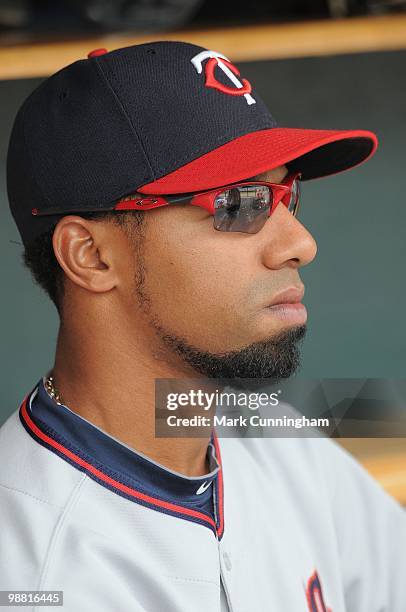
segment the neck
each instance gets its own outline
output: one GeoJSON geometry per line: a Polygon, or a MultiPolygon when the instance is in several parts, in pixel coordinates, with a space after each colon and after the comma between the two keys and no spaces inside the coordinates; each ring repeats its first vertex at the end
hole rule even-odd
{"type": "Polygon", "coordinates": [[[53,374],[55,386],[65,405],[84,418],[126,444],[172,470],[188,476],[199,476],[208,473],[207,449],[210,438],[210,431],[205,437],[193,438],[155,438],[155,378],[202,378],[199,374],[178,363],[150,338],[137,335],[137,343],[130,341],[127,333],[120,334],[109,325],[104,325],[102,321],[95,325],[92,317],[93,324],[85,329],[78,329],[74,323],[62,324],[59,332],[53,374]]]}

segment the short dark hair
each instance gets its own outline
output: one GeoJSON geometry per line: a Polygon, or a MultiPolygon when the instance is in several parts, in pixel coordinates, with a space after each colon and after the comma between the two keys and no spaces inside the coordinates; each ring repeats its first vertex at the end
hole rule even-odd
{"type": "MultiPolygon", "coordinates": [[[[33,242],[25,247],[23,255],[23,261],[25,265],[30,271],[37,284],[46,292],[56,307],[59,314],[61,314],[61,309],[63,294],[64,283],[63,278],[64,274],[62,269],[59,264],[55,255],[52,242],[55,225],[35,239],[33,242]]],[[[111,212],[109,211],[80,214],[83,218],[95,220],[106,220],[118,224],[129,234],[140,242],[143,236],[143,229],[145,225],[145,211],[129,211],[111,212]]]]}

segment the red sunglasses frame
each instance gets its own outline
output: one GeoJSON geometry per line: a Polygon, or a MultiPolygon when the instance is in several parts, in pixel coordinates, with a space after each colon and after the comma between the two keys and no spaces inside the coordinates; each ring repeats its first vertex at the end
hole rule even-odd
{"type": "MultiPolygon", "coordinates": [[[[240,186],[260,185],[270,187],[272,192],[272,203],[269,214],[271,215],[281,200],[288,209],[292,187],[296,179],[300,179],[301,173],[298,172],[290,174],[284,179],[282,183],[271,183],[263,181],[243,181],[202,192],[176,195],[172,196],[149,196],[140,199],[135,196],[128,196],[119,201],[114,207],[114,210],[149,210],[166,205],[179,204],[185,203],[188,201],[190,205],[201,207],[207,210],[209,214],[213,215],[216,213],[214,203],[217,195],[227,190],[240,186]]],[[[294,213],[297,214],[298,205],[294,213]]]]}
{"type": "MultiPolygon", "coordinates": [[[[97,208],[93,207],[83,207],[75,210],[74,208],[69,211],[58,208],[53,208],[41,210],[35,208],[31,210],[33,216],[43,216],[57,214],[61,214],[65,215],[69,214],[85,212],[125,211],[138,210],[150,210],[167,205],[186,204],[186,203],[206,209],[212,215],[216,214],[214,204],[216,196],[226,190],[239,186],[259,185],[270,187],[272,194],[272,203],[269,213],[270,216],[281,201],[288,208],[290,201],[291,190],[295,180],[301,177],[300,172],[290,174],[284,179],[282,183],[272,183],[261,181],[243,181],[224,186],[198,193],[194,192],[176,195],[154,196],[148,196],[140,198],[138,193],[124,197],[110,207],[97,208]]],[[[298,202],[294,214],[297,213],[299,202],[298,202]]]]}

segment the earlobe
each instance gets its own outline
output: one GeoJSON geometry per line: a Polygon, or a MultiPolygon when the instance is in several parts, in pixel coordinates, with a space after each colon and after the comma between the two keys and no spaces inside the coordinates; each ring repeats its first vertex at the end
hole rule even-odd
{"type": "Polygon", "coordinates": [[[113,289],[117,281],[115,272],[111,264],[113,258],[109,258],[109,248],[104,238],[103,223],[84,219],[78,216],[71,215],[62,218],[58,223],[53,233],[53,245],[55,256],[66,275],[74,284],[93,292],[102,293],[113,289]]]}

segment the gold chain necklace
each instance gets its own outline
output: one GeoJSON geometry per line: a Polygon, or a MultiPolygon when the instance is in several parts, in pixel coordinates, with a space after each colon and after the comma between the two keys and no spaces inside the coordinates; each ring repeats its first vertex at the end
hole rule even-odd
{"type": "Polygon", "coordinates": [[[45,379],[45,388],[48,394],[58,405],[62,405],[63,403],[60,393],[56,390],[55,386],[55,382],[53,377],[54,376],[50,375],[45,379]]]}

